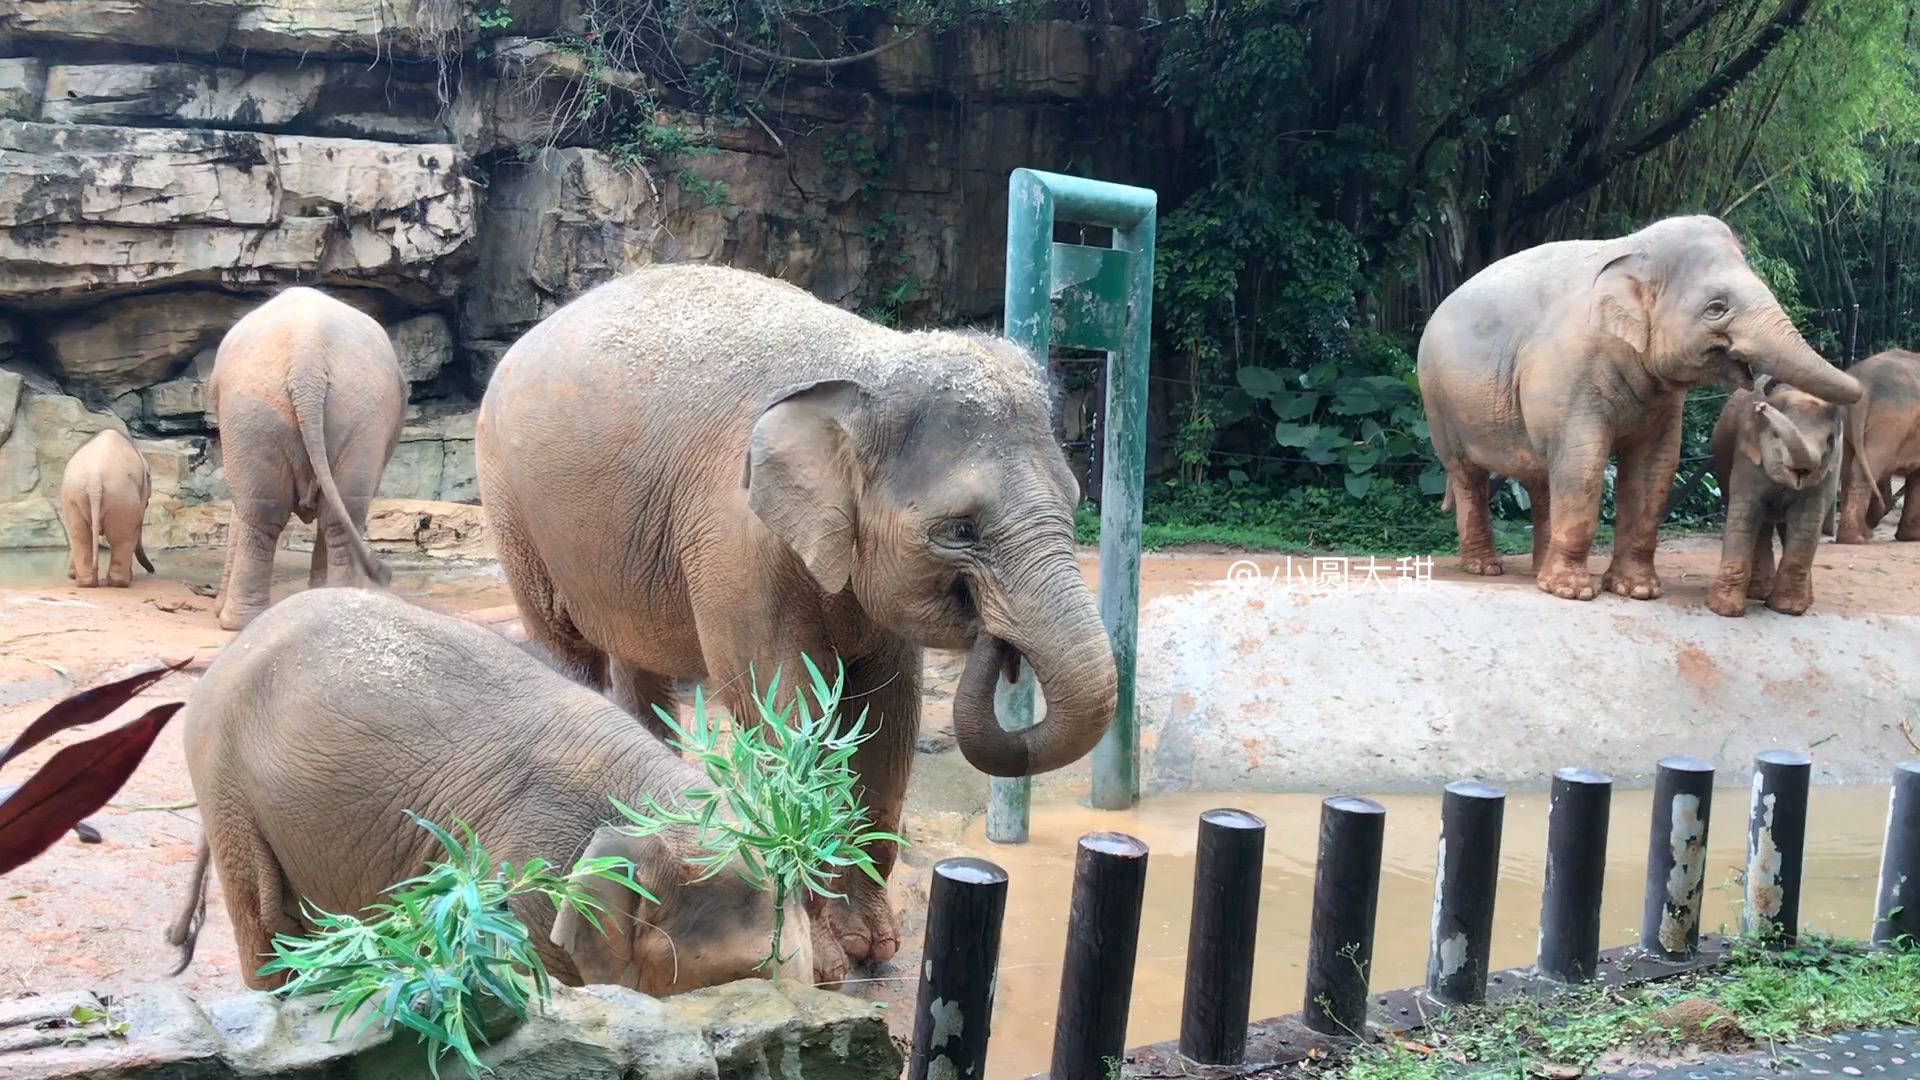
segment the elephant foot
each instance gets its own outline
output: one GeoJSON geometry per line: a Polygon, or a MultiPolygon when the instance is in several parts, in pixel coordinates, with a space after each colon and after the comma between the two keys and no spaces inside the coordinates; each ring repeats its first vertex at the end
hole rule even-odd
{"type": "Polygon", "coordinates": [[[1910,530],[1903,527],[1896,530],[1894,540],[1902,542],[1911,542],[1916,540],[1920,540],[1920,529],[1910,530]]]}
{"type": "Polygon", "coordinates": [[[1835,544],[1856,545],[1863,545],[1870,542],[1870,533],[1843,528],[1835,535],[1834,540],[1835,544]]]}
{"type": "Polygon", "coordinates": [[[833,903],[829,908],[838,924],[839,944],[851,962],[885,963],[898,953],[900,938],[898,919],[893,911],[885,888],[866,881],[864,887],[856,886],[849,890],[848,900],[833,903]]]}
{"type": "Polygon", "coordinates": [[[838,990],[846,978],[849,967],[849,960],[840,942],[840,933],[829,911],[825,910],[812,920],[810,934],[813,957],[813,979],[816,986],[830,990],[838,990]]]}
{"type": "Polygon", "coordinates": [[[1765,601],[1770,596],[1773,590],[1773,581],[1771,577],[1763,579],[1756,577],[1749,583],[1746,594],[1749,599],[1765,601]]]}
{"type": "Polygon", "coordinates": [[[82,576],[76,575],[74,579],[76,587],[83,588],[95,588],[99,587],[99,581],[96,575],[90,575],[82,576]]]}
{"type": "Polygon", "coordinates": [[[1593,599],[1596,594],[1592,574],[1582,564],[1570,564],[1563,560],[1550,559],[1546,568],[1536,576],[1537,588],[1563,599],[1587,601],[1593,599]]]}
{"type": "Polygon", "coordinates": [[[1462,555],[1460,562],[1461,569],[1469,574],[1484,576],[1500,576],[1504,574],[1504,565],[1498,554],[1477,555],[1462,555]]]}
{"type": "Polygon", "coordinates": [[[1802,614],[1810,608],[1813,599],[1810,585],[1804,585],[1797,588],[1788,587],[1774,590],[1767,598],[1766,605],[1769,609],[1779,613],[1797,616],[1802,614]]]}
{"type": "Polygon", "coordinates": [[[1707,606],[1716,614],[1726,617],[1744,617],[1747,605],[1747,597],[1738,589],[1724,589],[1717,586],[1709,590],[1707,597],[1707,606]]]}
{"type": "Polygon", "coordinates": [[[223,631],[237,632],[243,629],[250,623],[257,613],[233,614],[224,610],[219,614],[218,623],[223,631]]]}
{"type": "Polygon", "coordinates": [[[1661,584],[1651,565],[1641,566],[1628,565],[1617,569],[1611,568],[1602,576],[1602,588],[1625,597],[1641,600],[1657,599],[1661,594],[1661,584]]]}
{"type": "Polygon", "coordinates": [[[131,573],[123,578],[113,575],[109,575],[107,584],[111,587],[118,588],[130,588],[132,581],[131,573]]]}

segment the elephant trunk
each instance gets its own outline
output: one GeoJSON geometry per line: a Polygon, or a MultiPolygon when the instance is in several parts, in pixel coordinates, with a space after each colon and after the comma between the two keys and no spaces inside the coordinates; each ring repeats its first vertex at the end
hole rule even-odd
{"type": "Polygon", "coordinates": [[[956,744],[971,765],[990,776],[1021,777],[1056,770],[1086,756],[1105,733],[1117,706],[1117,677],[1111,646],[1090,596],[1070,555],[1047,567],[1040,587],[1023,586],[999,592],[982,607],[983,628],[976,638],[954,696],[953,719],[956,744]],[[1012,671],[1022,655],[1032,667],[1046,699],[1046,719],[1029,728],[1011,732],[1001,726],[994,706],[995,685],[1003,669],[1012,671]]]}
{"type": "Polygon", "coordinates": [[[1863,391],[1855,378],[1830,364],[1806,343],[1785,313],[1777,310],[1768,314],[1755,336],[1757,347],[1750,350],[1740,350],[1739,358],[1757,372],[1763,373],[1831,403],[1846,405],[1859,401],[1863,391]]]}
{"type": "Polygon", "coordinates": [[[1791,465],[1795,468],[1811,471],[1819,465],[1819,456],[1805,436],[1791,418],[1763,400],[1757,404],[1757,412],[1767,422],[1787,451],[1791,465]]]}

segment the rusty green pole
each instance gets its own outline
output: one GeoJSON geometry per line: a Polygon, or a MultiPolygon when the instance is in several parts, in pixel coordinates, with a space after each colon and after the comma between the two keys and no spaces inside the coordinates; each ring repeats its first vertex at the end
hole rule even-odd
{"type": "MultiPolygon", "coordinates": [[[[1138,737],[1135,704],[1140,549],[1144,491],[1145,439],[1157,197],[1153,190],[1019,168],[1010,175],[1004,334],[1027,350],[1044,371],[1053,345],[1106,351],[1107,389],[1098,601],[1119,674],[1116,716],[1093,753],[1092,806],[1103,809],[1126,809],[1138,802],[1138,737]],[[1053,242],[1056,220],[1113,229],[1110,248],[1053,242]]],[[[1031,778],[992,778],[987,820],[988,839],[1003,843],[1026,842],[1031,778]]],[[[1023,660],[1018,684],[1000,683],[995,696],[1002,725],[1015,731],[1034,723],[1033,675],[1023,660]]]]}

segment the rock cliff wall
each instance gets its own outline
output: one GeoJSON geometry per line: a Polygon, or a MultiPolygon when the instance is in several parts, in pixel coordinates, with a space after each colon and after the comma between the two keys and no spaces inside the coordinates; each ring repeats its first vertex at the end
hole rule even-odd
{"type": "Polygon", "coordinates": [[[471,412],[494,364],[518,335],[575,295],[623,270],[653,261],[718,261],[779,275],[843,306],[914,323],[992,322],[1002,294],[1006,174],[1024,165],[1154,186],[1166,169],[1171,119],[1144,103],[1149,60],[1139,14],[988,24],[915,40],[808,82],[804,72],[754,124],[683,113],[659,117],[708,149],[650,164],[583,145],[535,146],[552,108],[595,74],[546,41],[578,19],[567,0],[513,0],[510,25],[484,30],[467,0],[16,0],[0,8],[0,548],[64,544],[54,499],[67,455],[93,431],[114,426],[139,437],[157,478],[150,537],[165,537],[180,508],[224,497],[218,440],[201,391],[221,335],[240,315],[288,283],[318,285],[388,325],[413,388],[408,427],[381,489],[385,497],[474,501],[471,412]]]}

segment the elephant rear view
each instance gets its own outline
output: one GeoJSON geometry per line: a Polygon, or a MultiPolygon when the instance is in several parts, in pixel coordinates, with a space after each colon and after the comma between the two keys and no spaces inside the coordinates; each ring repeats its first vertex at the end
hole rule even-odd
{"type": "Polygon", "coordinates": [[[268,606],[274,552],[290,515],[317,526],[309,585],[389,584],[392,572],[362,538],[367,512],[399,439],[408,390],[388,335],[375,319],[317,290],[297,286],[280,293],[240,319],[222,339],[208,386],[209,405],[216,419],[232,506],[226,558],[217,597],[219,625],[237,631],[268,606]]]}
{"type": "Polygon", "coordinates": [[[1863,385],[1864,398],[1848,411],[1845,442],[1845,462],[1836,543],[1865,544],[1894,503],[1893,480],[1903,478],[1902,511],[1894,539],[1901,541],[1920,540],[1920,499],[1915,499],[1916,477],[1920,477],[1920,353],[1903,350],[1885,350],[1861,360],[1849,371],[1863,385]]]}
{"type": "MultiPolygon", "coordinates": [[[[1030,355],[998,336],[938,331],[907,333],[876,325],[787,283],[723,266],[675,265],[645,268],[590,290],[535,327],[509,350],[491,377],[476,424],[476,461],[483,508],[528,634],[569,668],[595,679],[641,723],[671,705],[675,678],[704,679],[737,718],[755,718],[754,695],[777,671],[785,693],[806,682],[803,655],[832,677],[836,655],[845,665],[845,702],[879,727],[852,762],[875,828],[896,831],[920,720],[921,647],[970,651],[953,703],[955,740],[969,763],[996,776],[1035,775],[1086,756],[1110,723],[1118,695],[1112,649],[1074,554],[1073,515],[1079,490],[1051,427],[1048,389],[1030,355]],[[993,711],[995,676],[1027,658],[1048,704],[1044,721],[1022,731],[1003,730],[993,711]]],[[[855,872],[840,880],[851,901],[829,905],[847,960],[890,958],[900,931],[884,887],[855,872]]],[[[875,864],[884,878],[895,860],[892,844],[875,844],[875,864]]]]}

